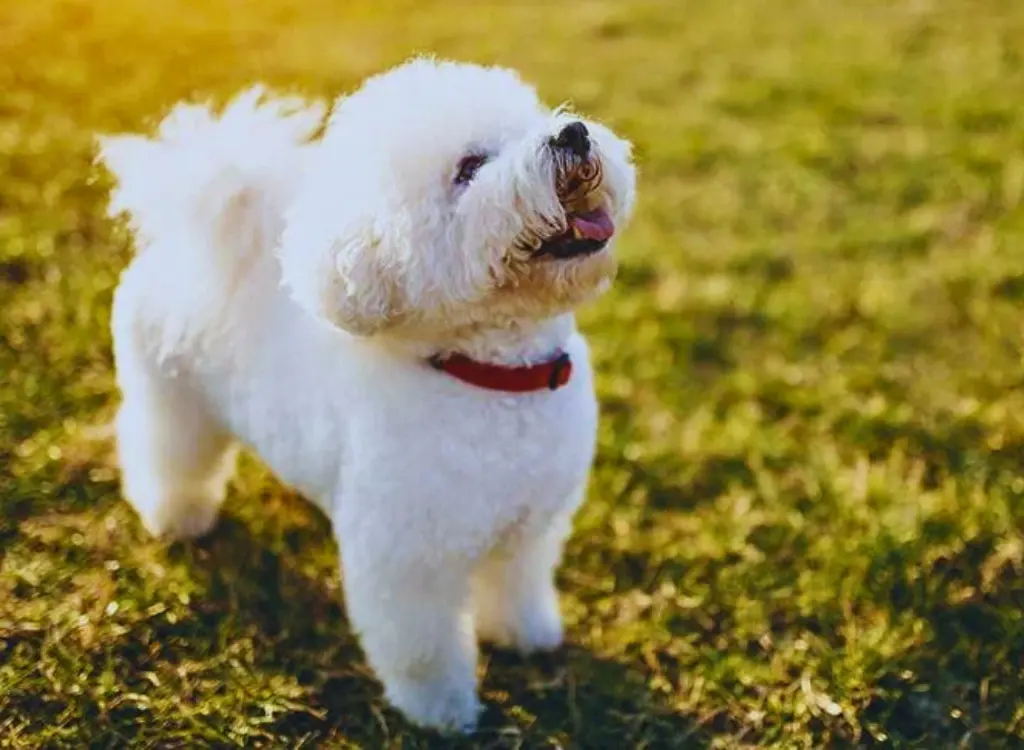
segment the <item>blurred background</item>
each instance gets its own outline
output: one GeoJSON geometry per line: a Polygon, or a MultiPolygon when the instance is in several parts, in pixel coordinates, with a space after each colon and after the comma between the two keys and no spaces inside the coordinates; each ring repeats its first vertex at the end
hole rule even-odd
{"type": "Polygon", "coordinates": [[[6,0],[0,10],[0,746],[9,747],[679,747],[1010,747],[1024,741],[1024,471],[1022,332],[1024,212],[1024,5],[1003,0],[459,1],[269,0],[6,0]],[[111,292],[132,251],[126,232],[103,216],[108,176],[93,169],[95,133],[147,129],[179,98],[225,98],[256,81],[312,97],[334,97],[416,52],[516,67],[552,105],[567,101],[634,141],[641,174],[637,219],[619,243],[623,264],[616,288],[580,316],[594,351],[603,416],[595,476],[559,577],[572,646],[551,659],[524,661],[489,652],[483,667],[488,712],[479,736],[450,746],[413,730],[386,708],[345,621],[333,544],[326,521],[247,458],[219,528],[202,543],[165,548],[147,538],[120,496],[104,425],[116,404],[108,328],[111,292]]]}

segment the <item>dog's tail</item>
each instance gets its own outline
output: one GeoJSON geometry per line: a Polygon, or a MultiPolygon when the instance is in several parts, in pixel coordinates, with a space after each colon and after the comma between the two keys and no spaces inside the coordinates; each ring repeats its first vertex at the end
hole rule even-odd
{"type": "Polygon", "coordinates": [[[99,137],[99,159],[117,178],[108,209],[112,217],[127,213],[141,248],[158,243],[175,247],[174,252],[200,251],[231,254],[226,260],[233,265],[252,252],[269,253],[279,234],[288,197],[299,168],[299,149],[310,139],[323,121],[323,109],[292,98],[268,99],[260,86],[242,93],[219,114],[207,105],[179,104],[161,122],[154,136],[122,135],[99,137]]]}

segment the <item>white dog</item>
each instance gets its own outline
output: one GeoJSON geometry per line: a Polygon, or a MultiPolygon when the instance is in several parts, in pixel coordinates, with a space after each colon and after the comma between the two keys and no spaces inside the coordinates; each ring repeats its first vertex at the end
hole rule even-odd
{"type": "Polygon", "coordinates": [[[349,616],[390,702],[416,723],[447,730],[471,730],[477,721],[476,664],[478,638],[525,651],[558,647],[563,634],[553,574],[585,488],[595,445],[597,409],[585,342],[575,328],[573,309],[605,290],[614,275],[613,234],[631,214],[636,180],[629,145],[605,127],[541,105],[533,89],[505,69],[418,59],[375,77],[338,102],[318,139],[323,112],[294,100],[269,100],[257,89],[244,94],[219,115],[204,106],[178,105],[152,138],[124,135],[100,139],[101,158],[118,179],[110,210],[130,215],[140,252],[125,273],[114,298],[113,329],[118,382],[124,399],[116,422],[124,492],[151,533],[179,539],[201,535],[213,527],[232,469],[234,444],[250,447],[280,478],[317,503],[331,519],[339,542],[349,616]]]}

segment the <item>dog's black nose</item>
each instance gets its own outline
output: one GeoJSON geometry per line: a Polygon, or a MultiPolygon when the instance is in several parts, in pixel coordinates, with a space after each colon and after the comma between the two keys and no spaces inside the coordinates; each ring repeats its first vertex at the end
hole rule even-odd
{"type": "Polygon", "coordinates": [[[585,158],[589,153],[591,145],[587,128],[582,122],[574,121],[565,126],[553,141],[555,146],[561,148],[570,149],[578,158],[585,158]]]}

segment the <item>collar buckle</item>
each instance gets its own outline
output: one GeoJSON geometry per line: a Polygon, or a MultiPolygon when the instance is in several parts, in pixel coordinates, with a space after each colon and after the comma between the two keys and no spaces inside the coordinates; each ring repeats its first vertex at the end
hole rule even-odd
{"type": "Polygon", "coordinates": [[[568,353],[563,351],[556,359],[551,362],[551,373],[548,384],[549,389],[554,391],[564,386],[569,382],[572,371],[572,366],[571,359],[568,353]]]}

